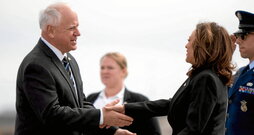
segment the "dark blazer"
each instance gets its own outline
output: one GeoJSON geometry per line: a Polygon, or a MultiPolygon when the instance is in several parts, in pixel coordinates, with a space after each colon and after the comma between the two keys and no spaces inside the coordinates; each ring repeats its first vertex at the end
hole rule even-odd
{"type": "Polygon", "coordinates": [[[71,54],[67,54],[70,59],[70,63],[77,88],[78,98],[75,97],[74,88],[68,75],[61,62],[51,49],[48,48],[40,38],[37,44],[29,54],[23,60],[18,71],[16,87],[16,109],[17,113],[16,120],[15,135],[83,135],[84,130],[88,130],[89,126],[95,127],[99,127],[100,111],[94,108],[92,104],[86,101],[86,97],[83,93],[83,86],[78,65],[76,61],[71,54]]]}
{"type": "Polygon", "coordinates": [[[229,87],[229,92],[228,99],[229,97],[228,112],[226,126],[227,130],[226,131],[226,135],[254,135],[254,84],[254,73],[253,69],[250,70],[245,72],[246,68],[247,67],[243,67],[238,70],[238,71],[235,76],[234,82],[232,87],[230,89],[229,87]]]}
{"type": "Polygon", "coordinates": [[[225,135],[225,120],[227,105],[227,88],[222,82],[216,74],[210,70],[204,70],[190,78],[187,79],[178,90],[172,99],[166,100],[162,99],[160,100],[126,104],[125,107],[125,114],[132,116],[135,120],[135,117],[148,117],[168,115],[168,121],[171,126],[173,130],[173,135],[225,135]]]}
{"type": "MultiPolygon", "coordinates": [[[[124,127],[121,128],[126,129],[130,131],[138,134],[139,135],[161,135],[160,130],[157,119],[155,118],[153,118],[145,119],[138,118],[134,120],[133,124],[127,127],[128,126],[124,127]]],[[[148,101],[148,98],[141,94],[130,91],[129,90],[125,88],[124,95],[124,103],[132,103],[137,102],[148,101]]],[[[90,102],[94,103],[95,101],[98,97],[100,93],[101,92],[96,92],[98,93],[93,93],[88,96],[87,99],[90,102]]]]}

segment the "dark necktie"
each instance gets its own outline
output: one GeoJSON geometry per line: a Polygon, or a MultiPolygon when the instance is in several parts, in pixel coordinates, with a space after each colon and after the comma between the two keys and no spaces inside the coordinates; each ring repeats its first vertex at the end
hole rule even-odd
{"type": "Polygon", "coordinates": [[[243,74],[249,71],[250,69],[249,70],[249,65],[248,65],[243,69],[242,74],[243,74]]]}
{"type": "Polygon", "coordinates": [[[69,61],[67,57],[64,57],[62,61],[66,71],[67,71],[68,74],[72,84],[74,87],[76,96],[77,96],[76,85],[75,87],[74,79],[72,74],[70,65],[69,61]]]}
{"type": "Polygon", "coordinates": [[[67,71],[68,75],[69,75],[70,79],[74,85],[73,79],[71,75],[70,63],[69,62],[65,56],[62,61],[66,71],[67,71]]]}

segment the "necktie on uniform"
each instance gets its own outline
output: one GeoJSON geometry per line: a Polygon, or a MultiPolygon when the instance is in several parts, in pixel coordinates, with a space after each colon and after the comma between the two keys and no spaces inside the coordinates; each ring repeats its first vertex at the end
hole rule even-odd
{"type": "Polygon", "coordinates": [[[247,67],[246,66],[247,69],[247,73],[250,69],[250,66],[248,64],[247,67]]]}
{"type": "Polygon", "coordinates": [[[74,81],[73,75],[72,74],[70,65],[69,61],[67,57],[64,57],[62,61],[66,71],[67,71],[68,74],[72,84],[74,87],[76,96],[77,96],[77,92],[76,87],[74,81]]]}
{"type": "Polygon", "coordinates": [[[242,73],[243,74],[249,71],[250,69],[248,64],[243,70],[242,73]]]}

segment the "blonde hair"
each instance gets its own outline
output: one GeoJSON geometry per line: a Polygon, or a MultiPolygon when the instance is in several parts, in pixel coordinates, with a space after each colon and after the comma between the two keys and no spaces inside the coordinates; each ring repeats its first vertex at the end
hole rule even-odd
{"type": "Polygon", "coordinates": [[[103,58],[107,57],[112,59],[119,65],[122,70],[126,70],[126,73],[125,78],[126,78],[128,74],[127,67],[127,61],[125,57],[125,56],[118,52],[111,52],[107,53],[101,57],[100,63],[101,62],[103,58]]]}

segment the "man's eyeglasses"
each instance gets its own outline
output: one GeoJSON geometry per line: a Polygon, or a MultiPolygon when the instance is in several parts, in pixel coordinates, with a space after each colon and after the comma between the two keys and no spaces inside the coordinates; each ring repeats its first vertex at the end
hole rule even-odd
{"type": "Polygon", "coordinates": [[[245,40],[249,34],[254,34],[253,32],[248,32],[244,33],[236,33],[233,35],[237,38],[241,38],[241,40],[245,40]]]}

